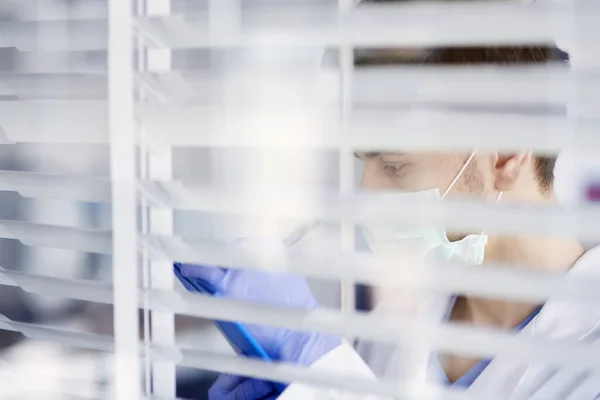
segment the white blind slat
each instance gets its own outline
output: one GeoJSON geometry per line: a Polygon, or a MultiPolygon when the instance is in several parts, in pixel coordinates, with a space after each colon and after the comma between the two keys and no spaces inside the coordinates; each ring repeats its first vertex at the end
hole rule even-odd
{"type": "MultiPolygon", "coordinates": [[[[600,143],[595,137],[599,124],[594,120],[572,120],[560,115],[530,115],[456,112],[412,111],[391,112],[357,109],[352,119],[352,147],[363,150],[417,150],[430,149],[463,150],[477,148],[506,151],[529,148],[541,153],[555,153],[566,149],[586,153],[599,151],[600,143]],[[370,129],[376,121],[379,130],[370,129]]],[[[138,114],[147,127],[148,141],[156,145],[219,147],[310,148],[319,149],[337,149],[340,142],[339,125],[332,111],[325,115],[313,108],[233,108],[196,106],[183,109],[170,109],[163,106],[144,106],[138,108],[138,114]],[[207,133],[199,136],[198,129],[202,129],[207,133]]],[[[107,143],[106,102],[100,101],[39,100],[23,102],[0,102],[0,112],[4,114],[1,123],[7,142],[77,143],[96,144],[107,143]]]]}
{"type": "Polygon", "coordinates": [[[64,175],[0,170],[0,191],[13,191],[17,192],[24,197],[39,198],[49,198],[74,201],[91,202],[110,202],[110,180],[91,176],[90,177],[80,176],[66,176],[64,175]]]}
{"type": "MultiPolygon", "coordinates": [[[[179,294],[154,292],[150,298],[152,308],[159,310],[166,306],[178,312],[205,318],[241,321],[250,323],[290,327],[301,330],[316,330],[338,334],[344,334],[369,340],[397,343],[399,339],[411,340],[425,331],[419,322],[403,318],[392,320],[369,314],[343,313],[339,311],[320,309],[309,311],[281,308],[186,293],[179,294]],[[377,326],[376,330],[371,328],[377,326]]],[[[596,370],[599,368],[597,360],[600,355],[600,348],[593,344],[543,340],[518,336],[510,333],[481,328],[475,328],[458,325],[429,326],[426,331],[431,333],[430,339],[433,350],[486,358],[500,353],[504,356],[514,356],[527,361],[565,365],[596,370]]],[[[27,323],[16,322],[3,317],[0,320],[0,329],[22,332],[27,338],[50,341],[66,345],[111,352],[114,348],[111,338],[107,336],[27,323]]],[[[181,351],[175,348],[155,348],[152,355],[177,363],[181,361],[181,351]]]]}
{"type": "Polygon", "coordinates": [[[0,113],[1,117],[0,125],[8,142],[67,143],[96,144],[108,144],[107,102],[91,100],[32,100],[30,101],[10,101],[0,102],[0,113]]]}
{"type": "MultiPolygon", "coordinates": [[[[559,115],[532,115],[484,113],[417,111],[381,111],[365,108],[355,110],[350,125],[352,147],[363,150],[423,150],[427,149],[462,150],[477,148],[506,151],[529,148],[541,153],[553,153],[567,149],[584,152],[599,151],[600,142],[596,138],[598,124],[595,120],[575,121],[559,115]]],[[[179,146],[289,148],[338,149],[341,141],[339,123],[333,110],[326,112],[314,108],[282,107],[209,107],[197,106],[174,109],[158,106],[145,106],[139,108],[139,115],[146,127],[149,137],[159,143],[179,146]],[[197,134],[201,128],[206,134],[197,134]]]]}
{"type": "MultiPolygon", "coordinates": [[[[423,46],[473,44],[516,44],[561,41],[576,42],[580,48],[592,48],[600,31],[596,23],[600,12],[594,5],[576,9],[564,4],[532,5],[525,7],[508,2],[487,2],[471,4],[450,4],[444,3],[404,6],[359,7],[348,20],[341,21],[349,43],[356,46],[423,46]],[[511,29],[498,29],[499,25],[511,29]],[[375,20],[379,22],[375,25],[371,22],[375,20]]],[[[304,19],[302,24],[289,22],[302,13],[302,8],[292,8],[285,16],[285,10],[278,11],[281,16],[274,25],[267,12],[257,9],[254,21],[261,29],[243,29],[237,34],[230,34],[211,40],[207,23],[203,14],[197,19],[190,13],[183,17],[178,15],[153,19],[137,19],[136,29],[156,45],[173,48],[205,47],[214,46],[222,47],[246,45],[316,46],[334,46],[340,43],[337,15],[325,9],[305,8],[304,13],[311,11],[318,15],[332,15],[331,19],[304,19]]],[[[14,46],[20,50],[31,50],[41,48],[57,51],[101,50],[106,49],[107,41],[106,21],[101,19],[74,20],[67,22],[52,20],[33,22],[4,22],[0,24],[0,30],[6,47],[14,46]],[[48,34],[40,38],[35,33],[37,29],[42,29],[48,34]],[[67,41],[63,36],[68,25],[70,35],[67,41]]]]}
{"type": "Polygon", "coordinates": [[[3,47],[14,47],[21,51],[74,51],[107,50],[107,20],[88,19],[90,20],[56,21],[26,22],[14,21],[0,23],[0,40],[3,47]]]}
{"type": "Polygon", "coordinates": [[[81,332],[55,327],[13,321],[0,314],[0,329],[18,332],[31,339],[49,341],[63,345],[83,348],[111,352],[114,350],[113,342],[110,336],[81,332]]]}
{"type": "MultiPolygon", "coordinates": [[[[351,79],[353,87],[352,103],[357,105],[373,103],[377,106],[409,103],[412,107],[439,102],[454,104],[466,104],[513,105],[513,111],[527,112],[529,105],[532,112],[544,106],[560,105],[564,107],[567,103],[600,104],[600,77],[591,71],[570,69],[566,67],[506,67],[502,69],[486,67],[468,67],[402,66],[394,68],[356,69],[351,79]]],[[[324,68],[317,73],[313,71],[296,71],[292,66],[269,72],[267,77],[264,72],[241,68],[224,74],[212,74],[206,71],[193,71],[146,74],[138,74],[139,79],[159,85],[175,100],[214,103],[225,102],[229,105],[254,105],[257,99],[251,95],[261,89],[261,102],[275,106],[320,100],[328,107],[339,102],[339,78],[337,70],[324,68]],[[291,73],[295,80],[289,80],[291,73]]]]}
{"type": "Polygon", "coordinates": [[[0,220],[0,238],[7,239],[15,239],[29,246],[36,246],[75,250],[86,252],[97,253],[110,254],[112,247],[111,243],[112,237],[110,232],[98,230],[89,230],[32,223],[26,222],[6,220],[0,220]]]}
{"type": "Polygon", "coordinates": [[[54,296],[73,299],[108,304],[112,304],[112,289],[110,285],[86,280],[73,280],[57,278],[49,276],[43,276],[14,271],[5,270],[0,267],[0,285],[12,286],[19,287],[28,292],[46,296],[54,296]]]}
{"type": "Polygon", "coordinates": [[[224,31],[217,39],[209,36],[208,21],[203,13],[192,13],[149,19],[137,19],[138,30],[152,37],[160,38],[169,48],[259,46],[337,46],[342,42],[340,31],[346,32],[345,42],[356,47],[394,47],[413,46],[426,47],[448,45],[481,44],[519,44],[576,40],[579,46],[592,46],[599,31],[596,23],[600,10],[589,2],[586,7],[574,8],[567,3],[531,4],[526,7],[512,2],[493,1],[469,4],[438,2],[427,4],[382,5],[359,7],[345,19],[339,19],[337,14],[331,12],[332,8],[299,7],[279,8],[273,14],[259,8],[245,10],[241,31],[224,31]]]}
{"type": "MultiPolygon", "coordinates": [[[[306,277],[330,280],[349,279],[362,283],[384,288],[429,288],[438,292],[470,294],[488,298],[497,298],[531,302],[543,302],[551,298],[586,302],[600,300],[600,295],[597,291],[598,283],[595,279],[568,278],[562,274],[535,272],[515,268],[508,270],[502,266],[488,265],[485,270],[475,270],[461,265],[428,263],[421,266],[431,278],[427,281],[401,279],[415,275],[415,264],[422,262],[408,257],[402,262],[363,253],[350,252],[334,257],[316,253],[305,253],[292,250],[281,259],[258,259],[246,250],[233,245],[224,245],[205,243],[196,257],[182,260],[199,264],[227,266],[232,268],[253,269],[272,272],[298,274],[306,277]]],[[[105,284],[84,280],[63,279],[0,269],[0,284],[20,287],[29,292],[40,294],[108,304],[112,304],[112,288],[105,284]]]]}
{"type": "MultiPolygon", "coordinates": [[[[393,394],[399,390],[397,384],[375,382],[341,374],[324,374],[321,370],[317,373],[298,366],[279,364],[266,363],[259,361],[239,359],[239,357],[223,356],[191,349],[181,349],[174,347],[153,346],[150,350],[150,355],[155,359],[169,360],[175,363],[192,367],[225,372],[230,371],[258,378],[288,381],[292,379],[328,387],[349,388],[363,392],[393,394]]],[[[109,336],[72,331],[64,329],[45,327],[32,324],[18,323],[4,319],[0,319],[0,327],[22,333],[28,337],[73,346],[108,352],[112,352],[114,346],[112,340],[109,336]]],[[[450,389],[449,391],[442,391],[453,399],[463,399],[458,391],[450,389]]],[[[438,393],[441,389],[433,387],[431,392],[438,393]]],[[[422,391],[428,389],[425,387],[418,387],[422,391]]],[[[142,348],[143,343],[139,343],[142,348]]]]}
{"type": "Polygon", "coordinates": [[[533,362],[567,365],[582,368],[599,369],[598,360],[600,349],[599,345],[581,342],[544,340],[540,338],[518,336],[513,333],[486,328],[478,328],[457,324],[443,325],[430,323],[399,317],[391,319],[372,314],[350,313],[321,308],[310,311],[277,307],[228,299],[185,293],[162,293],[154,292],[150,300],[153,307],[167,307],[177,312],[204,318],[238,321],[247,323],[286,327],[306,331],[318,331],[395,344],[400,340],[410,342],[422,338],[425,331],[432,351],[465,355],[475,358],[490,358],[500,353],[505,356],[533,362]]]}
{"type": "Polygon", "coordinates": [[[317,252],[307,253],[292,250],[275,258],[267,258],[257,259],[254,254],[260,254],[260,248],[249,251],[238,246],[218,244],[207,242],[193,246],[177,245],[177,240],[162,240],[160,245],[155,245],[159,240],[154,237],[141,239],[142,245],[148,248],[154,256],[163,259],[171,255],[181,262],[194,263],[202,265],[215,265],[246,269],[256,269],[265,271],[294,273],[314,278],[338,280],[344,278],[385,288],[403,287],[407,288],[420,287],[433,289],[441,292],[471,294],[486,297],[495,297],[523,301],[542,302],[552,298],[565,298],[592,301],[598,300],[595,280],[566,279],[564,275],[548,273],[532,273],[515,268],[508,270],[502,266],[489,265],[485,270],[475,270],[460,265],[424,263],[407,255],[404,261],[382,257],[374,257],[365,253],[348,252],[336,256],[317,252]],[[402,278],[413,276],[419,271],[414,268],[415,263],[422,265],[423,271],[427,271],[428,280],[407,280],[402,278]],[[172,242],[171,246],[163,242],[172,242]]]}
{"type": "Polygon", "coordinates": [[[4,13],[14,21],[46,21],[70,19],[90,19],[107,18],[107,0],[79,0],[75,1],[61,0],[54,0],[50,1],[44,0],[30,0],[26,1],[20,0],[5,0],[0,7],[0,12],[4,13]]]}
{"type": "Polygon", "coordinates": [[[106,99],[106,77],[101,75],[59,75],[55,74],[45,75],[19,74],[6,74],[0,76],[0,95],[9,95],[18,97],[20,100],[35,99],[59,99],[64,98],[69,99],[73,98],[84,99],[106,99]]]}
{"type": "MultiPolygon", "coordinates": [[[[600,207],[592,204],[568,208],[557,205],[540,206],[534,205],[491,204],[478,201],[463,201],[449,200],[442,202],[423,202],[401,201],[394,207],[383,207],[376,210],[366,210],[362,207],[363,201],[361,197],[336,197],[335,192],[293,190],[256,185],[253,191],[226,191],[200,185],[190,185],[179,182],[165,182],[143,181],[139,183],[139,192],[147,198],[152,206],[161,208],[165,207],[240,215],[247,215],[337,221],[346,218],[356,222],[377,221],[404,224],[415,227],[422,227],[443,225],[448,229],[461,232],[482,231],[498,233],[553,235],[567,235],[586,240],[596,240],[600,235],[600,227],[594,222],[600,220],[600,207]]],[[[181,259],[171,254],[172,259],[181,259]]]]}
{"type": "Polygon", "coordinates": [[[70,52],[45,51],[44,49],[40,49],[28,52],[19,50],[15,48],[8,49],[4,47],[1,54],[8,60],[12,60],[9,64],[4,66],[2,70],[13,73],[28,74],[63,74],[68,73],[79,74],[97,74],[106,73],[106,51],[96,52],[92,51],[70,52]]]}
{"type": "MultiPolygon", "coordinates": [[[[435,106],[456,104],[471,105],[475,112],[485,104],[490,106],[513,105],[512,112],[537,113],[551,112],[553,107],[600,105],[600,80],[591,74],[537,68],[532,71],[525,69],[515,71],[497,72],[481,69],[434,68],[428,72],[420,70],[392,71],[356,71],[354,81],[353,105],[383,104],[401,106],[410,103],[412,107],[435,106]]],[[[185,74],[174,73],[154,75],[143,74],[136,77],[136,83],[150,91],[151,95],[163,103],[187,101],[203,102],[216,101],[221,98],[226,99],[228,103],[249,106],[255,104],[248,95],[265,86],[265,78],[246,73],[235,76],[215,77],[205,73],[185,74]],[[225,97],[221,92],[227,90],[225,97]]],[[[60,98],[69,97],[85,99],[103,98],[106,93],[106,75],[95,73],[84,75],[63,75],[11,74],[0,76],[0,94],[17,96],[23,100],[39,98],[60,98]]],[[[322,97],[323,106],[333,106],[338,101],[336,93],[337,76],[334,72],[320,75],[296,76],[294,84],[289,83],[288,75],[279,76],[277,90],[270,94],[262,93],[261,102],[267,104],[266,99],[271,98],[274,106],[286,104],[286,97],[293,107],[300,101],[309,101],[326,88],[331,89],[329,99],[322,97]]],[[[268,77],[271,85],[277,77],[268,77]]]]}

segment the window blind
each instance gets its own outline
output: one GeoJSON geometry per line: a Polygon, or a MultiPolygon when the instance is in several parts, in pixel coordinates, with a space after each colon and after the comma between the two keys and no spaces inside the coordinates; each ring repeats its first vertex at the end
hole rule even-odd
{"type": "MultiPolygon", "coordinates": [[[[30,198],[96,204],[111,208],[111,229],[52,225],[23,220],[0,219],[0,239],[16,240],[29,247],[47,247],[112,256],[112,282],[70,279],[0,268],[0,285],[18,287],[30,293],[114,305],[114,335],[105,335],[1,317],[0,329],[19,332],[31,339],[115,354],[111,376],[114,399],[175,398],[176,365],[289,382],[296,381],[388,396],[421,394],[434,398],[467,398],[463,392],[451,388],[365,381],[345,375],[316,373],[293,365],[277,365],[180,346],[176,341],[175,314],[338,333],[347,337],[392,343],[427,332],[431,349],[487,358],[509,349],[523,359],[597,369],[600,349],[592,345],[544,343],[482,328],[437,325],[416,319],[391,320],[355,312],[355,282],[385,286],[414,274],[414,259],[403,263],[354,251],[354,225],[368,219],[409,222],[417,226],[435,223],[462,230],[484,229],[496,233],[567,234],[589,241],[600,238],[599,209],[593,202],[571,208],[498,205],[451,201],[440,204],[408,204],[367,214],[359,208],[355,194],[353,150],[449,150],[481,148],[503,151],[528,148],[545,155],[564,150],[593,155],[599,151],[597,109],[600,102],[599,55],[594,51],[599,35],[600,6],[591,2],[551,1],[526,4],[505,1],[384,4],[356,7],[352,0],[279,2],[239,0],[76,0],[3,1],[0,12],[0,145],[84,145],[110,149],[110,176],[48,171],[0,171],[0,190],[30,198]],[[171,267],[173,261],[290,272],[342,284],[341,308],[302,312],[178,292],[171,267]],[[310,187],[268,184],[259,169],[243,172],[244,181],[224,187],[176,178],[173,165],[178,150],[185,148],[297,149],[334,152],[338,158],[338,188],[320,191],[310,187]],[[339,253],[290,251],[278,259],[258,259],[236,245],[197,240],[175,229],[176,212],[320,220],[340,223],[339,253]],[[565,43],[573,58],[571,67],[430,67],[409,66],[354,70],[354,49],[508,44],[565,43]],[[331,47],[338,51],[338,65],[321,64],[322,55],[331,47]],[[275,57],[282,52],[307,54],[305,63],[275,57]],[[141,333],[137,322],[139,309],[143,313],[141,333]]],[[[475,270],[453,263],[426,265],[427,279],[406,279],[406,288],[421,287],[507,299],[542,302],[551,296],[595,302],[599,300],[594,279],[567,279],[558,275],[507,270],[501,266],[475,270]]]]}

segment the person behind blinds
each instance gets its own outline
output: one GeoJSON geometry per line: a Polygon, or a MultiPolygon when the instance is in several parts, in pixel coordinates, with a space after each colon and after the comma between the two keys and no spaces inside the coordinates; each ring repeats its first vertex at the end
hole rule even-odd
{"type": "MultiPolygon", "coordinates": [[[[554,176],[555,157],[535,154],[528,150],[511,153],[501,153],[474,149],[467,153],[392,152],[388,153],[357,152],[364,165],[362,188],[372,191],[390,191],[383,204],[372,204],[384,208],[396,199],[469,198],[481,201],[545,206],[555,204],[554,176]]],[[[590,400],[600,398],[600,377],[589,371],[528,362],[499,355],[490,360],[478,360],[451,354],[432,354],[427,365],[427,378],[449,386],[462,388],[473,395],[493,395],[508,399],[573,400],[590,400]]],[[[481,233],[462,234],[450,233],[420,237],[426,251],[475,265],[489,263],[510,265],[577,276],[588,276],[600,273],[600,247],[586,251],[577,239],[566,237],[495,236],[481,233]]],[[[461,323],[512,331],[524,337],[592,342],[600,337],[600,309],[589,303],[551,299],[544,304],[529,304],[458,295],[444,299],[439,321],[461,323]]],[[[363,374],[370,377],[395,379],[400,376],[403,357],[410,357],[410,349],[361,342],[354,348],[335,335],[250,325],[252,332],[274,360],[302,365],[311,369],[363,374]]],[[[252,270],[238,270],[184,264],[181,272],[188,277],[208,280],[227,296],[248,301],[259,301],[281,306],[315,309],[317,303],[304,279],[296,276],[271,274],[252,270]]],[[[434,49],[415,59],[414,52],[406,53],[401,50],[370,51],[356,58],[357,66],[410,63],[457,65],[462,64],[531,64],[568,63],[568,56],[553,46],[529,47],[454,47],[434,49]]],[[[271,382],[222,374],[208,393],[211,399],[269,399],[278,397],[271,382]]],[[[302,383],[292,383],[278,398],[283,400],[340,399],[370,399],[370,396],[313,387],[302,383]]],[[[374,254],[411,236],[399,227],[380,229],[366,225],[363,233],[374,254]]],[[[386,296],[377,299],[374,312],[386,311],[386,296]]]]}

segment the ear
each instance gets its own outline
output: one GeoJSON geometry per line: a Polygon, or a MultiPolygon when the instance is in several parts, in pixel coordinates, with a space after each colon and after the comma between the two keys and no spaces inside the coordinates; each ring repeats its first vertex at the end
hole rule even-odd
{"type": "Polygon", "coordinates": [[[530,167],[533,157],[533,151],[525,151],[525,152],[514,154],[497,154],[494,170],[495,176],[495,186],[497,190],[504,191],[508,191],[514,188],[521,175],[530,167]]]}

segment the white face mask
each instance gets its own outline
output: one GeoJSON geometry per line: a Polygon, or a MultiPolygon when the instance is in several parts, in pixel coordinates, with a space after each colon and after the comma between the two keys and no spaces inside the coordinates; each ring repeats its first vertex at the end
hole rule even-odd
{"type": "MultiPolygon", "coordinates": [[[[369,247],[374,253],[383,254],[397,253],[408,250],[428,253],[433,252],[435,256],[445,260],[457,259],[472,265],[478,265],[482,263],[484,258],[484,252],[488,239],[487,234],[471,234],[456,242],[449,242],[444,227],[415,228],[375,223],[363,224],[362,230],[369,247]]],[[[372,201],[364,206],[368,209],[375,210],[388,209],[403,203],[409,202],[418,204],[424,202],[441,201],[455,184],[472,160],[476,152],[475,150],[465,163],[442,196],[438,189],[415,192],[394,193],[381,195],[376,201],[372,201]]],[[[498,201],[502,192],[498,196],[498,201]]]]}

